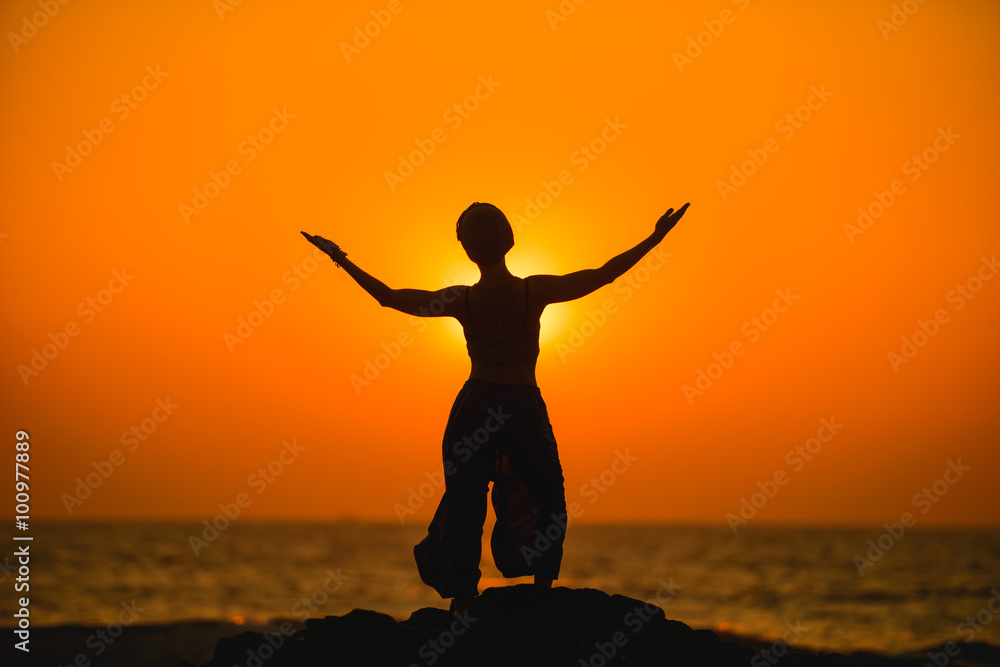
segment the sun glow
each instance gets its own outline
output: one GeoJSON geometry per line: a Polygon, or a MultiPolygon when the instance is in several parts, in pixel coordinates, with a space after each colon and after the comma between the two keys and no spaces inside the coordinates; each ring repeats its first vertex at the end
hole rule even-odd
{"type": "MultiPolygon", "coordinates": [[[[573,306],[569,304],[552,304],[543,311],[540,321],[541,328],[539,339],[540,346],[544,346],[560,338],[570,324],[573,306]]],[[[479,272],[475,265],[470,262],[456,262],[447,266],[439,277],[439,286],[464,285],[472,285],[479,281],[479,272]]],[[[517,258],[508,262],[508,266],[512,274],[522,277],[544,273],[541,269],[547,263],[532,253],[520,253],[517,258]]],[[[447,318],[446,327],[451,337],[465,345],[465,338],[462,326],[457,320],[447,318]]]]}
{"type": "MultiPolygon", "coordinates": [[[[419,318],[383,307],[326,257],[316,258],[300,229],[340,243],[359,267],[391,287],[433,290],[480,280],[454,232],[460,213],[475,201],[491,201],[505,212],[515,234],[506,264],[517,277],[594,269],[648,237],[662,211],[691,201],[691,209],[661,245],[614,282],[581,299],[547,306],[542,317],[538,371],[568,444],[566,478],[570,487],[608,467],[608,434],[621,433],[642,457],[625,482],[588,509],[583,521],[694,521],[725,525],[725,516],[830,415],[849,425],[766,509],[766,523],[881,526],[952,457],[979,463],[925,520],[937,525],[999,525],[989,471],[998,470],[1000,279],[985,280],[1000,244],[995,196],[1000,123],[1000,11],[997,1],[930,3],[896,32],[879,34],[889,3],[755,3],[693,62],[674,62],[718,9],[710,2],[642,3],[641,20],[613,3],[595,3],[553,31],[537,3],[469,4],[460,12],[415,8],[348,62],[335,44],[351,38],[372,3],[256,3],[219,17],[202,1],[154,5],[86,3],[51,22],[0,67],[10,90],[31,90],[0,108],[5,149],[0,261],[0,305],[8,316],[2,353],[5,428],[65,446],[38,449],[45,476],[34,500],[39,520],[202,519],[295,436],[309,449],[252,508],[260,519],[400,520],[393,509],[439,460],[414,442],[445,427],[444,402],[470,367],[462,327],[451,317],[419,318]],[[118,446],[116,435],[144,422],[167,396],[181,406],[101,489],[67,516],[66,495],[118,446]],[[479,75],[503,83],[489,99],[475,98],[479,75]],[[794,303],[776,322],[769,318],[778,290],[794,303]],[[113,271],[136,276],[120,294],[107,290],[113,271]],[[147,66],[169,74],[155,89],[142,88],[147,66]],[[280,132],[267,125],[277,111],[294,116],[280,132]],[[113,97],[148,92],[134,109],[113,97]],[[873,486],[878,493],[846,496],[841,489],[873,486]],[[673,477],[664,502],[664,469],[685,470],[673,477]],[[609,124],[628,126],[613,142],[609,124]]],[[[7,25],[20,26],[28,0],[3,4],[7,25]]],[[[436,503],[426,501],[410,520],[430,520],[436,503]]]]}

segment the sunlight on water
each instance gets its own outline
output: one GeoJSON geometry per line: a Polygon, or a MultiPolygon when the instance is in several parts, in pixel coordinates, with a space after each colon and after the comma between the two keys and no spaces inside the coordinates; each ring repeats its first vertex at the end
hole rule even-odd
{"type": "MultiPolygon", "coordinates": [[[[957,625],[984,608],[1000,583],[1000,533],[912,530],[861,577],[852,560],[879,531],[744,528],[737,537],[724,528],[645,526],[571,526],[558,585],[595,588],[644,600],[662,599],[667,616],[690,625],[778,639],[790,623],[806,629],[800,644],[831,650],[871,649],[895,653],[959,639],[957,625]],[[663,593],[676,586],[674,597],[663,593]]],[[[44,524],[37,531],[38,556],[32,574],[33,621],[40,626],[75,624],[102,625],[115,621],[124,604],[143,608],[136,623],[169,623],[184,620],[228,620],[237,624],[342,614],[361,606],[404,618],[419,607],[449,605],[418,579],[411,548],[427,533],[424,525],[349,523],[243,523],[232,524],[196,556],[187,541],[197,524],[44,524]]],[[[485,530],[481,588],[531,582],[527,577],[505,581],[492,564],[485,530]]],[[[986,625],[974,638],[1000,646],[1000,622],[986,625]]]]}

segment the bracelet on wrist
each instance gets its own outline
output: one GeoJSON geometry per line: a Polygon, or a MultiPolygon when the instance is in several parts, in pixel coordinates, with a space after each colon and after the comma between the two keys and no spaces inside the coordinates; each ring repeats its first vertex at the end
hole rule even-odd
{"type": "Polygon", "coordinates": [[[341,262],[347,255],[347,253],[341,249],[339,245],[333,244],[335,251],[328,254],[338,267],[341,267],[341,262]]]}

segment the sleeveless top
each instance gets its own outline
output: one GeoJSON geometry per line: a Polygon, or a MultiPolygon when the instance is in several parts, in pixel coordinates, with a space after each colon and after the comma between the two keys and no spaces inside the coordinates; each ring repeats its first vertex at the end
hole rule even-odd
{"type": "Polygon", "coordinates": [[[468,325],[465,331],[469,356],[475,362],[487,365],[512,365],[531,362],[535,362],[539,354],[539,330],[526,329],[528,313],[528,282],[525,278],[524,315],[519,326],[512,308],[508,307],[505,312],[497,313],[501,319],[488,330],[482,331],[477,330],[472,315],[469,302],[469,294],[471,287],[466,290],[465,297],[468,325]]]}

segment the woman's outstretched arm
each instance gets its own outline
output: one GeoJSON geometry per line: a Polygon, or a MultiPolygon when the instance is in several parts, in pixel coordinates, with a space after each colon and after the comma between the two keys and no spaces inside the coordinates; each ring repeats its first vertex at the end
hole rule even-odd
{"type": "Polygon", "coordinates": [[[347,258],[337,245],[320,236],[312,236],[302,232],[307,239],[327,254],[340,266],[367,292],[383,307],[389,307],[411,315],[424,317],[447,316],[456,316],[458,299],[457,295],[462,287],[454,286],[435,291],[412,289],[392,289],[376,278],[370,275],[347,258]]]}
{"type": "Polygon", "coordinates": [[[659,220],[652,234],[632,248],[614,257],[599,268],[583,270],[560,276],[552,275],[536,275],[531,277],[533,298],[544,304],[570,301],[586,295],[605,285],[609,284],[631,268],[661,241],[685,213],[689,205],[685,204],[676,212],[671,207],[659,220]]]}

